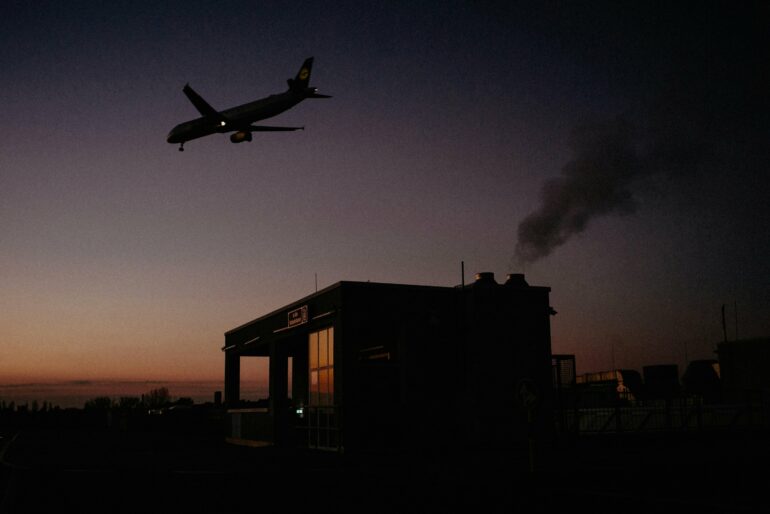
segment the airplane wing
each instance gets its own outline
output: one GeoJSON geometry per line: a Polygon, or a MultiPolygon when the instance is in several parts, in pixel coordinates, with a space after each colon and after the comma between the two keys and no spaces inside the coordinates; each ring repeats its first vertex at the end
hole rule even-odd
{"type": "Polygon", "coordinates": [[[188,85],[187,83],[183,89],[184,93],[196,108],[203,116],[222,121],[226,121],[224,117],[209,104],[188,85]]]}
{"type": "Polygon", "coordinates": [[[257,126],[251,125],[243,129],[246,131],[252,132],[271,131],[287,131],[304,130],[304,126],[302,127],[288,127],[266,126],[257,126]]]}

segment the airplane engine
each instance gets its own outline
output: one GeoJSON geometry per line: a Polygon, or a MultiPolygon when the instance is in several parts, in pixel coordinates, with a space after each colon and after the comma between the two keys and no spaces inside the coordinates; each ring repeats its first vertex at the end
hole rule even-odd
{"type": "Polygon", "coordinates": [[[245,141],[252,142],[252,136],[251,132],[240,131],[235,133],[230,136],[230,141],[233,143],[240,143],[245,141]]]}

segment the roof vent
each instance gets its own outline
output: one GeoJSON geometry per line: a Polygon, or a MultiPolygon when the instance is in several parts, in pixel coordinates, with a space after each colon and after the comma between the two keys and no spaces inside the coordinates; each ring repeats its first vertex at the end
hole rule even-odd
{"type": "Polygon", "coordinates": [[[515,287],[528,287],[529,285],[525,279],[525,275],[520,273],[512,273],[507,275],[507,278],[505,284],[506,286],[515,287]]]}
{"type": "Polygon", "coordinates": [[[496,284],[494,277],[494,272],[479,272],[481,273],[476,273],[475,278],[475,283],[485,283],[496,284]]]}

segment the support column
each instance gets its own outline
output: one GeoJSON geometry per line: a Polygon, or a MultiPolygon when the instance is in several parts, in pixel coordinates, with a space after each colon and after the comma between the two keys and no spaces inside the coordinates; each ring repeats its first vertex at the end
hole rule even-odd
{"type": "Polygon", "coordinates": [[[269,384],[270,400],[270,412],[273,417],[274,425],[275,442],[278,446],[285,442],[287,438],[288,422],[288,405],[287,401],[288,385],[288,354],[286,345],[279,342],[270,342],[269,384]]]}
{"type": "Polygon", "coordinates": [[[297,352],[293,355],[292,374],[292,400],[296,406],[303,405],[308,406],[308,357],[307,342],[303,341],[304,345],[301,351],[297,352]]]}
{"type": "Polygon", "coordinates": [[[240,355],[234,352],[226,352],[225,357],[225,407],[232,408],[237,405],[240,399],[240,355]]]}

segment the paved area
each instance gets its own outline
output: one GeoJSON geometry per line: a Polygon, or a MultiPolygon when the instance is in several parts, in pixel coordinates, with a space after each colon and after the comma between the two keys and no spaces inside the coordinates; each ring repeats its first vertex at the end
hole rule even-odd
{"type": "Polygon", "coordinates": [[[169,433],[71,430],[29,430],[0,440],[0,512],[283,512],[446,512],[450,511],[497,512],[553,512],[583,508],[631,512],[758,512],[767,482],[765,474],[753,471],[754,464],[764,465],[770,457],[767,434],[687,437],[602,439],[584,440],[555,449],[535,474],[526,473],[520,457],[505,451],[460,451],[415,455],[384,454],[363,456],[231,446],[210,437],[169,433]]]}

